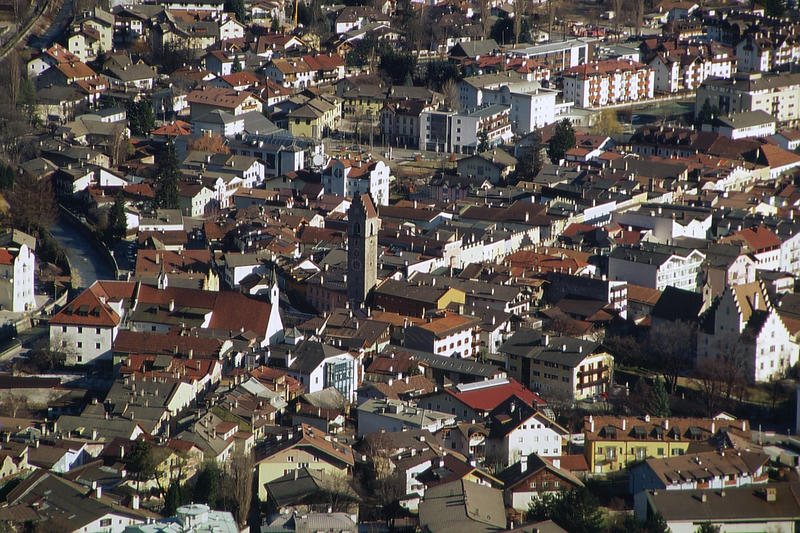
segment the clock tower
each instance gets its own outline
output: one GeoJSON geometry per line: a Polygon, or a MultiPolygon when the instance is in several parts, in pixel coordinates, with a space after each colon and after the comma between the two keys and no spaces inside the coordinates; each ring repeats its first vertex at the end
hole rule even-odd
{"type": "Polygon", "coordinates": [[[361,307],[365,302],[370,290],[377,284],[377,277],[378,233],[380,222],[377,212],[369,194],[356,194],[347,213],[348,219],[347,233],[348,243],[347,288],[348,299],[354,308],[361,307]]]}

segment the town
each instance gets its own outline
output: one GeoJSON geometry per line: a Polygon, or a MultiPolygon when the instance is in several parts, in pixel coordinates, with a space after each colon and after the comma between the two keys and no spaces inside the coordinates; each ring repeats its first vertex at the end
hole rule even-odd
{"type": "Polygon", "coordinates": [[[789,0],[375,0],[0,0],[0,532],[221,533],[794,533],[800,530],[800,191],[800,7],[789,0]]]}

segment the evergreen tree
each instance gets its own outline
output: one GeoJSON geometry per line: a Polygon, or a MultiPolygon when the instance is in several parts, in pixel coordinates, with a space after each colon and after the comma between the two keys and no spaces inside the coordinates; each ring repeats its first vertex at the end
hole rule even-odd
{"type": "Polygon", "coordinates": [[[576,145],[575,131],[569,119],[565,118],[556,125],[553,137],[550,140],[548,154],[551,160],[554,164],[558,164],[560,160],[564,158],[566,152],[576,145]]]}
{"type": "Polygon", "coordinates": [[[156,186],[156,204],[158,208],[175,209],[179,208],[179,183],[181,178],[181,174],[177,157],[175,151],[174,143],[169,142],[159,155],[157,167],[156,186]]]}
{"type": "Polygon", "coordinates": [[[110,211],[108,220],[107,235],[106,240],[110,245],[126,237],[127,229],[127,222],[125,210],[125,202],[122,192],[118,192],[115,198],[115,202],[110,211]]]}
{"type": "Polygon", "coordinates": [[[12,189],[14,185],[15,177],[14,166],[0,163],[0,189],[12,189]]]}
{"type": "Polygon", "coordinates": [[[225,0],[224,4],[224,8],[226,12],[233,13],[236,18],[238,22],[245,22],[246,15],[246,11],[245,7],[244,0],[225,0]]]}
{"type": "Polygon", "coordinates": [[[648,414],[658,417],[667,417],[671,415],[669,396],[667,393],[663,380],[657,378],[649,392],[646,399],[646,410],[648,414]]]}
{"type": "Polygon", "coordinates": [[[521,158],[518,163],[516,170],[517,180],[524,180],[537,176],[543,167],[544,163],[542,156],[542,148],[541,133],[537,130],[532,133],[531,138],[531,145],[521,158]]]}
{"type": "Polygon", "coordinates": [[[697,115],[696,120],[696,125],[699,129],[703,124],[711,123],[714,119],[719,113],[719,109],[715,106],[710,103],[709,99],[706,99],[697,115]]]}
{"type": "Polygon", "coordinates": [[[192,496],[192,492],[183,484],[177,479],[170,482],[164,500],[164,506],[162,514],[165,516],[171,516],[175,515],[178,507],[190,503],[192,496]]]}
{"type": "Polygon", "coordinates": [[[232,66],[232,73],[237,73],[242,71],[242,65],[240,60],[238,56],[237,56],[232,66]]]}
{"type": "Polygon", "coordinates": [[[203,464],[197,475],[193,495],[193,500],[197,502],[208,504],[212,509],[217,508],[219,496],[219,484],[221,476],[221,471],[215,462],[210,461],[203,464]]]}
{"type": "Polygon", "coordinates": [[[126,109],[129,126],[132,134],[138,136],[147,136],[155,126],[155,117],[151,103],[148,99],[142,99],[137,102],[128,99],[126,105],[126,109]]]}
{"type": "Polygon", "coordinates": [[[571,533],[599,533],[604,530],[604,519],[597,500],[591,492],[584,487],[580,487],[561,492],[555,495],[547,494],[540,500],[534,500],[531,504],[526,518],[531,521],[553,520],[558,525],[571,533]]]}
{"type": "Polygon", "coordinates": [[[489,150],[488,134],[485,130],[481,130],[478,135],[478,144],[476,150],[477,153],[480,153],[489,150]]]}

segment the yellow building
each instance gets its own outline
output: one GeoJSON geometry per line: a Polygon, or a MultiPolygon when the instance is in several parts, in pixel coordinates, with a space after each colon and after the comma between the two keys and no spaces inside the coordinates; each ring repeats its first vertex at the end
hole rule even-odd
{"type": "Polygon", "coordinates": [[[663,458],[685,454],[691,444],[704,443],[713,437],[726,439],[728,445],[733,445],[738,438],[750,442],[749,423],[745,420],[738,420],[727,417],[712,418],[664,418],[645,416],[640,418],[632,417],[598,416],[589,415],[585,418],[583,430],[585,437],[584,451],[589,470],[592,474],[604,474],[621,470],[649,458],[663,458]]]}
{"type": "Polygon", "coordinates": [[[354,463],[351,446],[337,442],[320,430],[304,424],[282,435],[273,437],[269,442],[263,455],[257,458],[258,496],[261,501],[267,501],[266,483],[273,481],[295,470],[306,468],[310,471],[321,471],[333,476],[350,476],[354,463]]]}
{"type": "Polygon", "coordinates": [[[320,96],[307,101],[287,114],[287,122],[288,128],[292,135],[320,139],[329,132],[337,129],[341,113],[341,104],[337,98],[330,96],[320,96]]]}
{"type": "Polygon", "coordinates": [[[388,89],[381,85],[358,85],[342,92],[343,104],[343,116],[351,118],[359,118],[365,120],[371,119],[377,121],[387,97],[388,89]]]}

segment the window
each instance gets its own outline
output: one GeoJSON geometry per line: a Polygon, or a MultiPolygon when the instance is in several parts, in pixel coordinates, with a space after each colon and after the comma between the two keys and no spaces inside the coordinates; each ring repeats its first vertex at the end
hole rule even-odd
{"type": "Polygon", "coordinates": [[[96,334],[99,335],[101,334],[101,328],[96,328],[96,334]]]}
{"type": "Polygon", "coordinates": [[[101,519],[100,522],[100,527],[110,527],[112,524],[112,519],[108,518],[109,519],[101,519]]]}
{"type": "Polygon", "coordinates": [[[77,348],[82,348],[82,342],[78,341],[80,342],[77,342],[77,348]]]}
{"type": "Polygon", "coordinates": [[[78,327],[77,329],[78,334],[81,334],[82,332],[82,327],[78,327]]]}
{"type": "Polygon", "coordinates": [[[67,326],[62,326],[61,328],[62,332],[66,333],[67,331],[67,326]]]}
{"type": "Polygon", "coordinates": [[[101,347],[101,343],[95,343],[95,349],[98,349],[98,351],[101,347]]]}

